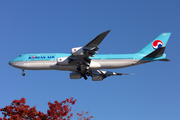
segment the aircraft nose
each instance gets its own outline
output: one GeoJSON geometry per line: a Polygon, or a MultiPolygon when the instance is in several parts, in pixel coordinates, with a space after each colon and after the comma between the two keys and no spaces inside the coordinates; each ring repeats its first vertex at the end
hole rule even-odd
{"type": "Polygon", "coordinates": [[[10,60],[9,65],[12,66],[13,66],[13,64],[10,60]]]}
{"type": "Polygon", "coordinates": [[[17,66],[16,63],[10,61],[9,64],[9,65],[15,67],[13,66],[17,66]]]}

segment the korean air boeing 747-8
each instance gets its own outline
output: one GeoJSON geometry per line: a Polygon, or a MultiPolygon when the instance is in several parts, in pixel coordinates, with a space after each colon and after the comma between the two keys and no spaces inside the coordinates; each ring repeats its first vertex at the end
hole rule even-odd
{"type": "Polygon", "coordinates": [[[80,47],[72,48],[71,50],[71,54],[59,53],[34,54],[23,54],[9,62],[9,66],[10,65],[17,68],[22,69],[22,75],[25,76],[24,70],[55,70],[72,71],[70,74],[70,78],[73,79],[78,79],[82,78],[87,79],[87,76],[91,76],[93,81],[100,81],[109,76],[118,75],[129,75],[124,73],[119,73],[101,70],[104,69],[112,69],[128,67],[154,61],[168,61],[170,60],[166,59],[166,55],[164,52],[166,45],[167,42],[171,34],[172,33],[163,33],[155,39],[140,51],[138,53],[132,54],[101,54],[95,55],[99,49],[98,46],[110,31],[111,30],[109,30],[105,32],[100,34],[90,42],[86,45],[84,47],[80,47]]]}

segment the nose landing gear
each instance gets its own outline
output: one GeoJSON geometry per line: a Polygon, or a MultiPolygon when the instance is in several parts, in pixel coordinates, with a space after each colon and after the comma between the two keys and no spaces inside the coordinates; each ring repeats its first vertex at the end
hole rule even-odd
{"type": "Polygon", "coordinates": [[[24,69],[22,71],[22,76],[25,76],[24,69]]]}

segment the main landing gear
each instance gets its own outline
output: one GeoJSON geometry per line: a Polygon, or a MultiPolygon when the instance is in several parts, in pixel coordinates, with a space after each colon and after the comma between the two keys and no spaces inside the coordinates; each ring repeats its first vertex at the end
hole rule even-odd
{"type": "Polygon", "coordinates": [[[82,75],[82,76],[86,81],[88,79],[87,76],[90,76],[91,70],[90,72],[89,66],[81,64],[78,64],[77,67],[78,72],[82,75]]]}
{"type": "Polygon", "coordinates": [[[85,80],[87,80],[87,76],[85,74],[81,75],[83,76],[85,80]]]}
{"type": "Polygon", "coordinates": [[[22,76],[25,76],[24,69],[22,71],[22,76]]]}

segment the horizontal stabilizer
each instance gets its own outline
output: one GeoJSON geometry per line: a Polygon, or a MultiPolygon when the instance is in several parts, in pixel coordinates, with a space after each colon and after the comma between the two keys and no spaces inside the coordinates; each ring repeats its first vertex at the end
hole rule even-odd
{"type": "Polygon", "coordinates": [[[165,48],[166,47],[161,47],[157,49],[146,56],[143,58],[153,58],[162,56],[164,52],[165,48]]]}
{"type": "Polygon", "coordinates": [[[132,74],[124,73],[114,73],[117,75],[130,75],[132,74]]]}
{"type": "Polygon", "coordinates": [[[157,61],[166,61],[167,62],[171,60],[168,59],[161,59],[157,61]]]}

